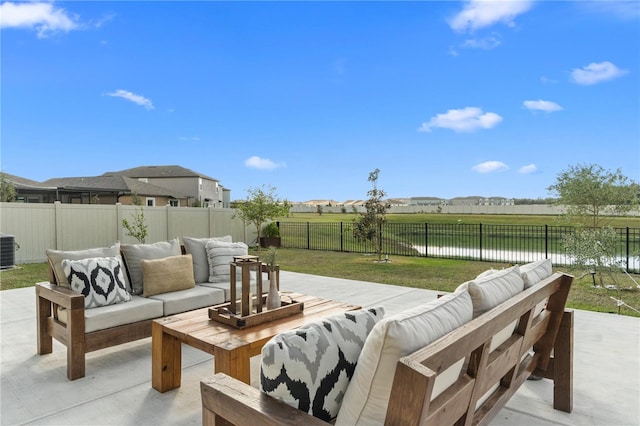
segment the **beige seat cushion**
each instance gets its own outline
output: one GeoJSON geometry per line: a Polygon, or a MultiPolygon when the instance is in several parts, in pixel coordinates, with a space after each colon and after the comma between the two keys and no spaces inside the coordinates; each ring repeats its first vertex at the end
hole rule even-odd
{"type": "Polygon", "coordinates": [[[224,291],[219,289],[209,288],[197,285],[195,287],[182,290],[159,294],[150,297],[149,299],[163,302],[163,312],[164,316],[170,315],[220,304],[224,302],[224,291]]]}
{"type": "Polygon", "coordinates": [[[195,286],[193,271],[192,255],[188,254],[150,260],[142,259],[140,262],[142,268],[143,286],[143,297],[147,297],[159,294],[192,288],[195,286]]]}
{"type": "MultiPolygon", "coordinates": [[[[163,305],[162,301],[144,298],[140,296],[132,296],[130,301],[125,303],[103,306],[85,310],[85,332],[91,332],[151,319],[159,318],[163,316],[163,305]]],[[[68,311],[62,308],[58,308],[58,319],[62,322],[66,324],[68,320],[67,315],[68,311]]]]}

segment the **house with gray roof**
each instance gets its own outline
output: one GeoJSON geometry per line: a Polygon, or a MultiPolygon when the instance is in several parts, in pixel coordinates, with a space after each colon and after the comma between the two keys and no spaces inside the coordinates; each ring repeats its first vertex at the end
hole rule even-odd
{"type": "Polygon", "coordinates": [[[58,201],[65,203],[88,204],[135,204],[134,199],[138,198],[141,204],[147,206],[162,206],[167,205],[179,207],[193,206],[214,207],[230,207],[230,191],[220,185],[218,180],[179,166],[144,166],[115,172],[108,172],[100,176],[82,177],[53,178],[43,182],[39,182],[5,173],[6,180],[14,185],[18,202],[47,203],[58,201]]]}
{"type": "Polygon", "coordinates": [[[230,190],[226,190],[219,182],[219,180],[183,167],[175,165],[169,166],[144,166],[113,172],[107,172],[101,176],[124,176],[173,190],[186,195],[191,200],[191,204],[199,205],[205,207],[212,207],[217,208],[230,206],[230,190]]]}

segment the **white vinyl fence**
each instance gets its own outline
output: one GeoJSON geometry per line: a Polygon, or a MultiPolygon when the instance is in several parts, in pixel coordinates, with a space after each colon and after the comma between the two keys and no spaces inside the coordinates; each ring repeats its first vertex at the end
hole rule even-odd
{"type": "MultiPolygon", "coordinates": [[[[75,250],[112,245],[116,241],[132,244],[139,242],[134,238],[127,236],[121,220],[126,219],[131,223],[137,213],[136,206],[124,205],[91,205],[54,203],[50,204],[4,203],[0,204],[0,232],[14,236],[18,247],[15,253],[15,264],[46,262],[45,249],[75,250]]],[[[148,232],[146,239],[146,243],[170,240],[176,237],[209,237],[231,235],[234,241],[241,241],[251,245],[255,243],[256,235],[254,227],[246,227],[240,219],[234,218],[235,209],[193,208],[163,206],[165,207],[142,207],[148,232]]]]}

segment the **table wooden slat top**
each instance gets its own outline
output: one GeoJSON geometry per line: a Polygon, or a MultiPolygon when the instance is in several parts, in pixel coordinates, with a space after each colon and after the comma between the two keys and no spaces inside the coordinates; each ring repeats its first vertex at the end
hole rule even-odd
{"type": "Polygon", "coordinates": [[[283,292],[282,297],[304,302],[304,310],[300,313],[243,329],[239,329],[210,319],[208,315],[208,308],[191,311],[155,320],[152,325],[152,385],[156,390],[163,392],[180,386],[181,366],[181,353],[180,344],[184,343],[213,355],[215,362],[215,372],[224,372],[247,383],[250,381],[249,360],[252,356],[259,355],[264,344],[275,335],[342,312],[360,309],[359,306],[301,294],[283,292]]]}

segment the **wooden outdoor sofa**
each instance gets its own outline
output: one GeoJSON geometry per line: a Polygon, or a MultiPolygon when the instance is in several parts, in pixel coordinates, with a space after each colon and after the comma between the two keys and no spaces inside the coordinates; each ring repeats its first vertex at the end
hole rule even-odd
{"type": "MultiPolygon", "coordinates": [[[[572,412],[573,312],[564,310],[573,277],[562,273],[555,273],[425,346],[399,359],[396,366],[385,418],[380,417],[375,423],[390,425],[486,425],[493,419],[525,381],[533,374],[554,381],[553,405],[556,410],[572,412]],[[464,362],[452,384],[436,397],[432,398],[435,380],[462,358],[464,362]],[[508,329],[510,333],[498,347],[491,348],[493,338],[508,329]]],[[[220,373],[200,383],[203,408],[203,425],[220,424],[253,425],[319,425],[327,423],[266,394],[255,388],[220,373]]]]}
{"type": "MultiPolygon", "coordinates": [[[[152,321],[165,316],[222,303],[229,300],[229,280],[218,282],[208,282],[209,270],[205,245],[210,239],[226,242],[236,250],[241,243],[231,243],[231,236],[212,238],[198,238],[182,237],[183,244],[177,239],[151,244],[122,245],[118,243],[108,247],[69,252],[48,250],[49,281],[36,283],[37,353],[41,355],[52,353],[54,338],[67,347],[67,376],[69,380],[85,377],[85,357],[87,353],[152,336],[152,321]],[[173,281],[164,285],[164,291],[146,297],[142,294],[132,294],[129,302],[85,309],[85,296],[70,289],[68,284],[61,284],[60,261],[69,256],[75,259],[84,259],[100,257],[121,257],[127,283],[133,286],[132,271],[136,262],[141,280],[141,259],[161,262],[152,266],[160,268],[155,277],[160,281],[173,281]],[[188,263],[178,274],[174,274],[177,262],[183,266],[188,263]],[[178,281],[188,281],[189,276],[191,283],[186,286],[178,281]]],[[[224,271],[229,271],[228,263],[234,257],[228,253],[229,247],[224,246],[218,258],[224,271]]],[[[268,272],[263,264],[263,272],[268,272]]]]}

